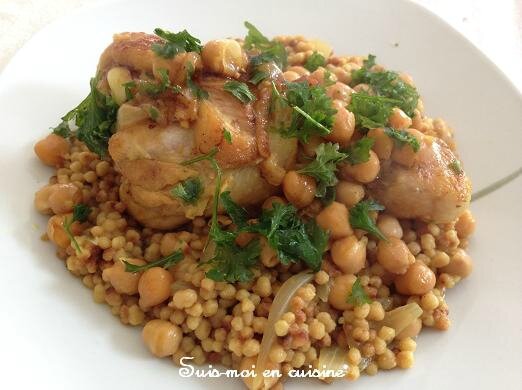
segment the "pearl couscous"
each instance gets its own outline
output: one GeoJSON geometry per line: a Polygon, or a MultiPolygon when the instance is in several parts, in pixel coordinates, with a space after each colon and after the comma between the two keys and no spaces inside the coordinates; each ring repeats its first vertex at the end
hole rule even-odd
{"type": "Polygon", "coordinates": [[[351,380],[383,370],[412,368],[417,336],[424,327],[445,331],[451,326],[445,292],[471,273],[472,260],[465,250],[476,223],[469,209],[470,185],[458,159],[452,130],[443,120],[428,118],[410,75],[385,70],[373,57],[335,55],[327,43],[298,36],[267,38],[247,22],[248,34],[244,39],[217,39],[204,44],[185,31],[176,34],[157,29],[154,35],[139,33],[117,34],[102,56],[88,97],[49,135],[34,145],[37,157],[55,170],[48,183],[35,194],[35,209],[50,218],[43,239],[52,241],[67,269],[93,291],[94,302],[106,304],[123,324],[143,327],[143,342],[153,355],[179,363],[186,356],[196,365],[219,364],[237,369],[275,369],[283,373],[283,378],[243,379],[249,389],[281,388],[292,371],[344,367],[344,379],[351,380]],[[328,352],[336,354],[329,367],[324,366],[328,352]]]}

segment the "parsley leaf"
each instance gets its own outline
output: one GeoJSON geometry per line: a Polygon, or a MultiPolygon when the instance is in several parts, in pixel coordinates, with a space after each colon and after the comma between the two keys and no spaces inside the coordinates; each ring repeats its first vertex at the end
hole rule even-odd
{"type": "MultiPolygon", "coordinates": [[[[142,92],[150,96],[155,97],[165,92],[170,89],[173,93],[180,93],[182,88],[176,85],[171,85],[169,74],[168,70],[161,68],[157,70],[161,78],[158,82],[148,81],[140,81],[138,85],[138,89],[142,92]]],[[[127,94],[127,88],[126,91],[127,94]]]]}
{"type": "Polygon", "coordinates": [[[107,154],[108,141],[114,130],[116,119],[118,106],[115,101],[111,97],[100,92],[97,88],[98,78],[96,77],[91,79],[90,84],[91,91],[87,97],[75,108],[62,117],[62,122],[52,131],[56,134],[67,137],[74,134],[80,141],[84,142],[91,151],[102,157],[107,154]],[[74,122],[77,129],[73,131],[70,126],[70,122],[74,122]]]}
{"type": "Polygon", "coordinates": [[[230,283],[239,282],[247,282],[253,278],[252,268],[257,264],[261,249],[259,240],[251,240],[245,247],[240,247],[233,242],[225,246],[217,246],[214,257],[206,263],[213,267],[205,273],[207,277],[215,281],[225,281],[230,283]]]}
{"type": "Polygon", "coordinates": [[[315,160],[311,162],[297,172],[314,177],[317,181],[316,197],[325,197],[328,187],[332,187],[337,184],[338,180],[335,174],[338,163],[348,157],[348,155],[339,151],[339,145],[330,143],[322,143],[317,147],[315,160]]]}
{"type": "Polygon", "coordinates": [[[374,139],[365,136],[360,139],[346,149],[341,151],[347,154],[347,161],[352,165],[354,165],[367,162],[370,157],[370,151],[374,143],[374,139]]]}
{"type": "Polygon", "coordinates": [[[231,93],[235,97],[243,103],[246,104],[255,100],[256,99],[255,95],[251,92],[246,84],[242,82],[236,81],[227,81],[224,85],[224,90],[231,93]]]}
{"type": "Polygon", "coordinates": [[[362,286],[360,278],[357,278],[353,285],[350,293],[348,294],[346,302],[354,306],[360,306],[366,303],[370,304],[372,301],[366,293],[363,286],[362,286]]]}
{"type": "Polygon", "coordinates": [[[76,204],[73,208],[73,214],[71,218],[65,217],[62,224],[64,230],[78,254],[83,252],[82,251],[71,230],[71,227],[74,222],[78,222],[82,223],[86,221],[92,209],[88,206],[80,203],[81,204],[76,204]]]}
{"type": "Polygon", "coordinates": [[[404,130],[397,130],[392,128],[386,127],[384,130],[385,134],[396,141],[401,147],[407,144],[412,148],[414,152],[418,152],[420,148],[420,144],[416,137],[404,130]]]}
{"type": "Polygon", "coordinates": [[[451,169],[458,175],[462,174],[464,172],[462,168],[461,163],[458,159],[454,159],[451,163],[448,164],[448,167],[451,169]]]}
{"type": "Polygon", "coordinates": [[[294,137],[298,138],[302,143],[307,143],[310,136],[315,135],[326,135],[330,133],[336,111],[332,106],[332,100],[326,93],[326,89],[322,86],[318,85],[312,86],[306,81],[300,82],[290,82],[286,84],[286,97],[282,96],[273,82],[273,104],[272,111],[275,111],[275,117],[276,125],[282,136],[287,138],[294,137]],[[289,107],[293,110],[289,120],[286,111],[289,107]]]}
{"type": "Polygon", "coordinates": [[[322,262],[322,257],[327,245],[328,237],[328,233],[321,228],[312,220],[306,224],[298,217],[296,208],[291,205],[283,205],[279,203],[274,203],[272,209],[268,210],[264,210],[257,224],[249,227],[249,231],[260,233],[266,237],[270,246],[276,250],[278,257],[282,264],[288,264],[291,262],[302,261],[310,268],[315,271],[319,270],[322,262]]]}
{"type": "Polygon", "coordinates": [[[132,100],[134,97],[134,93],[133,95],[132,89],[136,88],[137,85],[135,81],[130,81],[123,84],[122,85],[124,88],[125,93],[127,101],[128,100],[132,100]]]}
{"type": "Polygon", "coordinates": [[[187,86],[190,90],[192,94],[196,99],[200,100],[204,99],[208,99],[209,95],[209,93],[197,85],[192,79],[193,75],[195,71],[192,63],[189,62],[186,67],[187,69],[187,78],[186,80],[187,86]]]}
{"type": "Polygon", "coordinates": [[[259,85],[258,84],[269,76],[269,73],[264,71],[258,70],[256,70],[253,74],[251,78],[250,77],[249,82],[255,85],[259,85]]]}
{"type": "Polygon", "coordinates": [[[184,203],[189,204],[195,204],[198,200],[203,190],[202,181],[197,177],[193,177],[195,178],[190,178],[176,185],[171,191],[171,195],[182,199],[184,203]]]}
{"type": "Polygon", "coordinates": [[[397,100],[379,96],[372,96],[365,93],[353,93],[351,96],[351,101],[347,108],[355,115],[356,125],[368,129],[373,128],[384,127],[387,123],[393,107],[401,103],[397,100]]]}
{"type": "Polygon", "coordinates": [[[123,260],[125,267],[125,271],[128,272],[135,273],[156,267],[163,267],[165,270],[176,264],[180,262],[184,257],[184,255],[182,251],[178,249],[169,255],[149,263],[144,265],[136,265],[132,264],[127,261],[123,260]]]}
{"type": "Polygon", "coordinates": [[[170,59],[180,53],[187,52],[195,52],[200,53],[202,48],[200,40],[194,37],[185,30],[175,33],[158,28],[153,31],[158,36],[165,40],[164,44],[154,43],[151,47],[155,54],[163,58],[170,59]]]}
{"type": "Polygon", "coordinates": [[[223,131],[223,136],[225,140],[228,144],[232,144],[232,135],[228,129],[224,128],[223,131]]]}
{"type": "Polygon", "coordinates": [[[224,209],[230,217],[232,221],[238,228],[242,228],[247,226],[248,214],[246,210],[242,207],[235,203],[232,199],[228,190],[220,194],[220,200],[222,204],[224,209]]]}
{"type": "Polygon", "coordinates": [[[158,109],[155,107],[151,105],[148,109],[148,113],[150,118],[155,121],[157,121],[159,117],[160,114],[158,109]]]}
{"type": "Polygon", "coordinates": [[[64,120],[57,126],[53,129],[52,130],[53,133],[62,137],[63,138],[67,138],[71,136],[71,131],[69,127],[69,124],[64,120]]]}
{"type": "Polygon", "coordinates": [[[375,56],[369,55],[362,68],[352,72],[352,86],[362,83],[365,83],[371,86],[373,90],[377,95],[397,100],[398,102],[396,105],[402,109],[407,115],[411,117],[418,102],[419,96],[415,88],[402,80],[396,72],[388,71],[373,72],[369,69],[375,65],[375,56]]]}
{"type": "Polygon", "coordinates": [[[280,69],[284,69],[287,64],[287,55],[286,50],[283,44],[269,39],[265,36],[253,25],[245,20],[244,24],[248,31],[247,35],[244,40],[244,45],[245,49],[250,50],[254,49],[258,50],[263,57],[258,58],[258,65],[262,62],[275,62],[280,69]]]}
{"type": "Polygon", "coordinates": [[[316,69],[325,65],[326,64],[326,60],[324,56],[316,51],[314,51],[312,55],[308,57],[308,58],[305,63],[304,66],[308,71],[312,72],[316,70],[316,69]]]}
{"type": "Polygon", "coordinates": [[[378,228],[373,220],[370,216],[370,211],[380,211],[385,210],[383,206],[372,200],[365,200],[361,201],[352,207],[349,212],[349,218],[350,224],[352,228],[361,229],[366,231],[374,235],[380,239],[387,241],[387,238],[383,234],[378,228]]]}
{"type": "Polygon", "coordinates": [[[226,281],[230,283],[239,282],[244,282],[252,279],[253,275],[252,268],[256,265],[260,252],[259,240],[252,240],[248,245],[241,247],[234,242],[240,231],[233,232],[222,230],[219,225],[217,217],[218,213],[219,200],[222,199],[224,208],[230,213],[231,217],[236,224],[243,224],[246,212],[232,201],[229,193],[225,192],[220,195],[221,190],[222,171],[214,157],[218,150],[215,148],[208,153],[183,162],[182,165],[190,165],[197,162],[207,160],[211,163],[216,173],[213,209],[209,234],[209,241],[214,243],[216,247],[212,258],[201,264],[210,266],[210,269],[206,272],[206,276],[211,279],[217,281],[226,281]]]}

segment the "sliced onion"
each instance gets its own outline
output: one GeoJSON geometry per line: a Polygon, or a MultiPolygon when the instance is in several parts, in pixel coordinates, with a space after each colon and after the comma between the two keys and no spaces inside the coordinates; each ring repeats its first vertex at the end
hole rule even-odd
{"type": "Polygon", "coordinates": [[[384,319],[377,324],[381,327],[386,326],[395,329],[395,333],[398,334],[411,324],[418,318],[422,315],[423,311],[421,307],[417,303],[413,302],[406,305],[398,307],[397,308],[386,313],[384,319]]]}
{"type": "MultiPolygon", "coordinates": [[[[349,367],[347,359],[348,351],[345,349],[338,346],[332,346],[328,347],[325,347],[320,350],[317,369],[320,371],[332,370],[334,371],[343,370],[348,372],[349,367]]],[[[318,378],[330,384],[335,378],[331,377],[320,377],[318,378]]]]}
{"type": "Polygon", "coordinates": [[[276,338],[275,329],[275,324],[288,309],[290,301],[300,287],[312,280],[314,274],[307,272],[302,272],[291,277],[281,285],[274,299],[268,316],[268,320],[263,335],[255,370],[257,376],[254,378],[252,390],[260,390],[265,388],[265,379],[262,375],[266,367],[270,350],[276,338]]]}
{"type": "Polygon", "coordinates": [[[330,293],[332,283],[331,280],[325,284],[317,286],[316,291],[316,295],[322,302],[326,302],[328,301],[328,297],[330,293]]]}

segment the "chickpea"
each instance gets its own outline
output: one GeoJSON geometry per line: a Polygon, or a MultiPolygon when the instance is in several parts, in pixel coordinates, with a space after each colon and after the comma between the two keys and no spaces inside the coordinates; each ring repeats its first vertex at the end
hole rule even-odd
{"type": "Polygon", "coordinates": [[[388,124],[392,127],[396,129],[402,129],[409,128],[412,124],[412,119],[408,116],[399,108],[395,107],[392,111],[388,119],[388,124]]]}
{"type": "Polygon", "coordinates": [[[282,197],[274,196],[272,196],[268,198],[263,202],[262,208],[267,210],[272,209],[274,203],[278,203],[283,204],[283,205],[287,203],[282,197]]]}
{"type": "MultiPolygon", "coordinates": [[[[394,148],[391,157],[393,161],[398,163],[404,166],[409,167],[413,166],[416,160],[417,154],[412,148],[409,144],[394,146],[394,148]]],[[[422,133],[415,129],[410,128],[405,131],[414,136],[422,147],[422,144],[424,137],[422,133]]]]}
{"type": "Polygon", "coordinates": [[[344,106],[344,102],[339,100],[334,100],[333,107],[338,111],[335,115],[331,133],[330,133],[323,138],[335,143],[338,143],[342,146],[347,146],[353,134],[355,127],[355,119],[354,114],[347,110],[344,106]]]}
{"type": "Polygon", "coordinates": [[[54,184],[54,191],[50,194],[49,199],[49,205],[55,214],[60,214],[67,213],[72,211],[75,204],[81,203],[82,199],[82,194],[81,190],[72,184],[54,184]]]}
{"type": "MultiPolygon", "coordinates": [[[[127,272],[125,270],[125,264],[121,261],[115,261],[112,266],[104,269],[102,273],[102,279],[111,284],[118,293],[132,295],[138,293],[138,285],[141,274],[141,272],[137,273],[127,272]]],[[[145,260],[131,258],[125,260],[131,264],[140,266],[146,264],[145,260]]]]}
{"type": "Polygon", "coordinates": [[[63,227],[63,224],[65,216],[61,215],[55,215],[50,218],[47,225],[47,235],[51,241],[55,243],[58,247],[64,248],[68,247],[70,243],[70,240],[63,227]]]}
{"type": "Polygon", "coordinates": [[[300,78],[301,76],[297,73],[293,71],[285,71],[283,74],[284,79],[288,82],[291,82],[296,80],[300,78]]]}
{"type": "Polygon", "coordinates": [[[395,274],[404,274],[415,261],[415,257],[412,255],[404,241],[396,237],[389,237],[388,241],[382,240],[379,241],[377,249],[377,261],[388,271],[395,274]]]}
{"type": "Polygon", "coordinates": [[[288,171],[284,177],[282,185],[284,194],[289,201],[298,208],[302,208],[311,204],[315,197],[316,189],[316,182],[312,177],[300,174],[295,171],[288,171]]]}
{"type": "Polygon", "coordinates": [[[291,66],[287,68],[286,71],[291,71],[296,73],[300,75],[301,76],[306,76],[310,75],[310,73],[307,69],[302,66],[291,66]]]}
{"type": "Polygon", "coordinates": [[[336,186],[336,200],[341,203],[342,203],[349,209],[359,202],[364,198],[365,193],[364,188],[362,185],[348,181],[341,180],[336,186]]]}
{"type": "Polygon", "coordinates": [[[345,237],[353,234],[353,231],[349,223],[348,216],[348,210],[344,204],[335,201],[323,209],[316,217],[317,224],[330,232],[330,238],[337,239],[345,237]]]}
{"type": "Polygon", "coordinates": [[[399,293],[407,295],[422,295],[432,290],[436,282],[436,277],[432,270],[420,261],[417,261],[411,265],[405,273],[396,277],[394,282],[396,288],[399,293]]]}
{"type": "Polygon", "coordinates": [[[377,176],[380,170],[380,163],[378,157],[374,151],[370,150],[370,156],[368,161],[366,162],[354,165],[346,164],[342,165],[340,169],[340,173],[343,178],[348,179],[352,178],[362,183],[369,183],[373,181],[377,176]]]}
{"type": "Polygon", "coordinates": [[[43,139],[36,143],[33,150],[43,164],[50,166],[58,167],[63,165],[65,155],[69,153],[70,146],[68,141],[62,137],[58,135],[51,133],[43,139]]]}
{"type": "Polygon", "coordinates": [[[73,184],[60,184],[50,184],[45,186],[36,192],[34,202],[36,209],[43,214],[64,214],[72,211],[74,205],[82,201],[82,192],[73,184]]]}
{"type": "Polygon", "coordinates": [[[472,272],[473,266],[471,257],[464,250],[459,248],[450,258],[450,262],[447,266],[440,268],[440,272],[447,273],[451,275],[455,275],[464,278],[468,276],[472,272]]]}
{"type": "Polygon", "coordinates": [[[164,357],[172,355],[178,351],[183,335],[181,328],[166,320],[155,319],[146,323],[142,332],[142,336],[145,343],[151,353],[158,357],[164,357]]]}
{"type": "Polygon", "coordinates": [[[173,282],[173,278],[170,272],[160,267],[154,267],[145,271],[139,280],[138,287],[138,291],[140,296],[139,303],[140,307],[147,308],[158,304],[166,300],[171,294],[171,285],[173,282]]]}
{"type": "Polygon", "coordinates": [[[455,225],[455,229],[457,232],[459,238],[465,238],[469,236],[474,232],[475,228],[475,220],[470,210],[466,210],[458,219],[455,225]]]}
{"type": "Polygon", "coordinates": [[[220,74],[225,76],[237,78],[241,72],[245,71],[248,61],[247,57],[240,44],[236,41],[232,39],[224,39],[220,40],[213,40],[206,43],[202,49],[201,55],[204,67],[208,70],[214,73],[220,74]]]}
{"type": "Polygon", "coordinates": [[[389,159],[393,150],[394,145],[394,141],[386,134],[383,128],[376,128],[374,129],[370,129],[367,134],[368,137],[374,139],[374,144],[372,148],[379,158],[383,160],[389,159]]]}
{"type": "MultiPolygon", "coordinates": [[[[325,85],[327,72],[324,68],[320,67],[313,72],[308,76],[308,80],[311,85],[324,84],[325,85]]],[[[333,74],[330,72],[329,80],[334,82],[337,81],[337,77],[333,74]]]]}
{"type": "Polygon", "coordinates": [[[356,274],[364,267],[366,258],[366,239],[362,240],[359,240],[353,235],[335,241],[332,245],[331,250],[330,249],[333,262],[345,273],[350,274],[356,274]]]}
{"type": "Polygon", "coordinates": [[[422,319],[418,318],[415,320],[398,334],[394,337],[398,340],[402,340],[408,338],[415,338],[420,332],[422,328],[422,319]]]}
{"type": "Polygon", "coordinates": [[[308,141],[307,143],[300,144],[303,151],[306,156],[311,158],[315,157],[316,153],[316,151],[319,145],[324,142],[323,138],[319,136],[312,136],[308,141]]]}
{"type": "Polygon", "coordinates": [[[337,82],[326,89],[327,95],[334,100],[340,100],[345,106],[350,103],[353,90],[347,85],[341,82],[337,82]]]}
{"type": "Polygon", "coordinates": [[[353,306],[347,302],[347,296],[351,293],[352,287],[356,280],[355,276],[351,274],[344,274],[346,275],[341,275],[334,278],[328,298],[328,302],[336,309],[341,310],[348,310],[353,306]]]}
{"type": "Polygon", "coordinates": [[[403,231],[401,226],[399,222],[395,217],[385,214],[380,214],[377,220],[377,226],[384,235],[388,238],[393,237],[401,239],[403,235],[403,231]]]}

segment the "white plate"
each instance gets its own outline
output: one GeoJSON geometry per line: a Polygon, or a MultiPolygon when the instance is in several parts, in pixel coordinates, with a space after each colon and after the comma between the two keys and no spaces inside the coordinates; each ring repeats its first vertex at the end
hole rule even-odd
{"type": "MultiPolygon", "coordinates": [[[[477,191],[522,166],[522,98],[514,87],[478,50],[435,16],[409,2],[342,0],[326,2],[266,0],[262,2],[232,1],[214,2],[210,1],[178,2],[167,0],[108,3],[97,8],[84,9],[49,26],[35,36],[15,57],[0,76],[0,114],[3,138],[0,143],[0,171],[3,185],[0,201],[0,246],[3,251],[0,291],[2,320],[0,324],[2,388],[103,389],[172,389],[177,385],[187,389],[220,388],[242,388],[237,381],[179,378],[175,367],[168,360],[161,361],[150,356],[142,344],[138,329],[122,326],[106,307],[92,302],[91,292],[65,270],[63,264],[55,258],[51,245],[37,239],[44,230],[45,220],[32,209],[33,192],[47,180],[50,171],[39,164],[33,154],[32,145],[88,92],[88,78],[93,75],[99,55],[116,31],[149,31],[158,26],[176,30],[185,28],[203,40],[218,37],[244,35],[243,20],[249,20],[267,34],[302,34],[330,41],[339,54],[376,54],[380,62],[392,68],[406,70],[414,77],[430,114],[443,117],[455,127],[464,163],[477,191]]],[[[522,181],[521,177],[472,205],[479,226],[469,249],[475,261],[475,274],[448,293],[453,326],[445,333],[425,331],[420,338],[413,370],[382,373],[375,377],[364,377],[355,384],[340,382],[331,388],[347,386],[369,389],[520,388],[522,362],[521,259],[522,181]]],[[[317,382],[294,382],[288,388],[312,388],[317,382]]]]}

